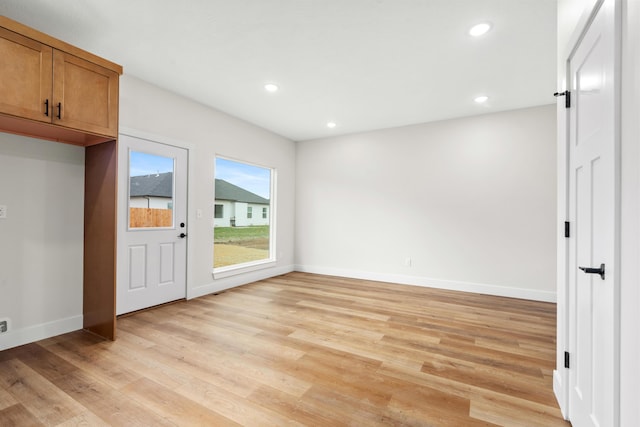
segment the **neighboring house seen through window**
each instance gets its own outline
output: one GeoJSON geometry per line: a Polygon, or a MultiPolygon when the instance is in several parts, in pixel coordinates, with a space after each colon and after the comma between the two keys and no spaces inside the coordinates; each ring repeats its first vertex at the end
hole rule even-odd
{"type": "Polygon", "coordinates": [[[174,179],[173,175],[174,167],[174,158],[168,157],[131,150],[129,157],[129,172],[128,225],[129,229],[156,228],[173,227],[173,217],[174,179]]]}
{"type": "Polygon", "coordinates": [[[235,269],[264,265],[275,260],[273,225],[274,218],[270,218],[268,214],[274,200],[272,192],[272,182],[274,178],[275,170],[242,162],[234,161],[217,156],[215,161],[214,220],[214,251],[213,262],[214,274],[227,274],[235,269]]]}

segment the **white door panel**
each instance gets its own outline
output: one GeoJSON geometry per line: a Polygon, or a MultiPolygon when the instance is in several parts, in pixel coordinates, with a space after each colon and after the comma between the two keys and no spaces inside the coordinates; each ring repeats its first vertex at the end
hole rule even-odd
{"type": "Polygon", "coordinates": [[[571,357],[569,376],[569,417],[573,426],[614,426],[616,422],[616,359],[615,293],[617,280],[615,218],[617,210],[616,151],[615,29],[614,0],[605,0],[570,59],[569,66],[572,102],[569,118],[569,219],[575,230],[569,245],[569,350],[571,357]],[[604,277],[596,272],[604,264],[604,277]]]}
{"type": "Polygon", "coordinates": [[[186,249],[187,153],[184,149],[121,134],[119,154],[119,163],[129,172],[120,176],[120,187],[119,212],[124,221],[119,221],[117,307],[118,315],[172,301],[186,297],[186,249]]]}

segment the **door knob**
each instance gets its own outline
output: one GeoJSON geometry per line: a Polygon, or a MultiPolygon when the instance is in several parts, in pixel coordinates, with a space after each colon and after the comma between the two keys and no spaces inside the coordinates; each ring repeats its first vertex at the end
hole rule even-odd
{"type": "Polygon", "coordinates": [[[187,234],[185,233],[180,233],[178,236],[178,237],[183,238],[187,237],[187,234]]]}
{"type": "Polygon", "coordinates": [[[605,278],[605,264],[601,264],[599,268],[583,267],[577,267],[581,270],[588,274],[599,274],[603,281],[605,278]]]}

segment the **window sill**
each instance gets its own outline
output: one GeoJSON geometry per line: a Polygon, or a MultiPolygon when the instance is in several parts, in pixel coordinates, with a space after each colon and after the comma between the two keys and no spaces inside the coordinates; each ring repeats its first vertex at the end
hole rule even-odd
{"type": "Polygon", "coordinates": [[[268,259],[266,260],[249,263],[233,265],[234,266],[222,267],[213,269],[212,274],[214,279],[221,279],[233,276],[255,271],[270,268],[276,267],[276,259],[268,259]]]}

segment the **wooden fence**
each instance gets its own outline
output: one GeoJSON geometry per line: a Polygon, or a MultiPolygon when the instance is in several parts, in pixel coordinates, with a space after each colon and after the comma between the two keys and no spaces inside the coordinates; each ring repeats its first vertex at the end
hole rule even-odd
{"type": "Polygon", "coordinates": [[[173,225],[172,210],[170,209],[137,208],[130,208],[130,228],[166,227],[170,227],[173,225]]]}

